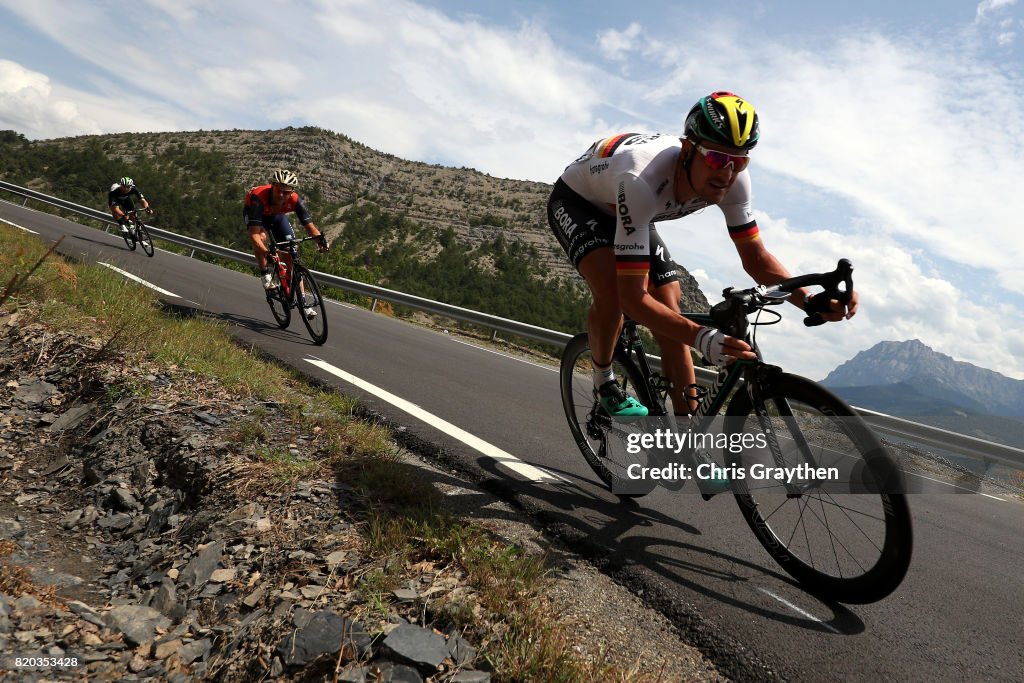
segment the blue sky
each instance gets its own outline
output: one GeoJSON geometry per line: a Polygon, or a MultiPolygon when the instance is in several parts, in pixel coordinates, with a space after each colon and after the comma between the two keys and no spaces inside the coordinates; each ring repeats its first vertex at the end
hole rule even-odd
{"type": "MultiPolygon", "coordinates": [[[[492,175],[550,182],[597,137],[624,131],[679,132],[682,115],[699,96],[720,88],[735,91],[755,104],[762,117],[762,139],[751,165],[755,211],[766,243],[793,272],[827,270],[844,255],[854,262],[863,311],[847,323],[806,331],[795,314],[761,338],[767,357],[815,379],[877,341],[918,338],[938,351],[1024,380],[1024,243],[1015,199],[1024,185],[1024,54],[1024,7],[1016,0],[829,3],[813,2],[501,2],[372,0],[209,2],[193,0],[75,3],[73,12],[60,0],[0,1],[0,125],[36,139],[104,132],[322,126],[403,158],[479,169],[492,175]]],[[[710,299],[724,286],[747,284],[716,208],[661,227],[677,261],[696,275],[710,299]]]]}

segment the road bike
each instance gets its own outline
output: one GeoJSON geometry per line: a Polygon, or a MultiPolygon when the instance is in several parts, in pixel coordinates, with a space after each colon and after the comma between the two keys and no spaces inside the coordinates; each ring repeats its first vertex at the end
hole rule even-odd
{"type": "Polygon", "coordinates": [[[266,299],[276,321],[283,330],[291,323],[292,309],[297,310],[314,343],[320,345],[325,344],[328,334],[328,328],[325,305],[319,288],[311,273],[300,261],[297,244],[313,239],[320,240],[319,236],[300,239],[290,239],[280,245],[286,247],[291,257],[291,270],[287,266],[285,261],[279,254],[279,247],[271,232],[267,230],[268,240],[268,261],[271,268],[273,287],[266,290],[266,299]]]}
{"type": "Polygon", "coordinates": [[[125,216],[128,222],[128,227],[127,232],[122,231],[122,236],[126,244],[130,250],[134,251],[137,244],[141,245],[144,252],[150,257],[154,256],[155,251],[151,236],[146,226],[139,217],[136,208],[126,212],[125,216]]]}
{"type": "MultiPolygon", "coordinates": [[[[718,465],[750,529],[774,560],[809,591],[848,604],[880,601],[898,587],[909,569],[913,544],[910,512],[899,464],[865,422],[841,399],[817,383],[765,363],[755,341],[757,327],[778,322],[782,315],[767,308],[783,303],[798,287],[824,287],[810,302],[847,301],[853,288],[851,263],[844,258],[831,273],[801,275],[769,287],[724,290],[722,301],[705,313],[683,313],[689,319],[747,341],[755,351],[757,360],[738,360],[720,370],[712,386],[698,389],[698,409],[690,419],[674,417],[666,402],[671,383],[651,367],[636,322],[626,319],[613,354],[618,383],[647,407],[650,416],[632,424],[615,420],[599,404],[591,378],[592,364],[587,333],[576,335],[567,345],[560,360],[561,401],[574,439],[590,467],[612,491],[631,498],[651,491],[658,482],[635,482],[635,474],[643,471],[709,473],[718,465]],[[691,439],[686,447],[673,450],[660,443],[638,453],[636,446],[656,425],[691,439]],[[767,471],[792,473],[785,479],[749,476],[767,471]],[[695,448],[693,443],[714,444],[714,448],[695,448]],[[699,437],[717,432],[718,440],[699,437]],[[761,313],[772,315],[761,323],[761,313]]],[[[825,321],[812,309],[804,322],[811,327],[825,321]]],[[[712,482],[693,476],[707,500],[712,482]]],[[[662,482],[669,488],[682,488],[687,477],[662,482]]]]}

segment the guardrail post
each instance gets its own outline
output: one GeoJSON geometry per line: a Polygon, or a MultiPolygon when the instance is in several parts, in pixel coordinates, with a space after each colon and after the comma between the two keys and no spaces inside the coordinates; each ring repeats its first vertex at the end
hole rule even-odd
{"type": "Polygon", "coordinates": [[[190,251],[189,256],[189,258],[194,258],[194,254],[196,253],[196,249],[194,248],[190,251]]]}
{"type": "Polygon", "coordinates": [[[376,298],[372,298],[370,310],[371,312],[375,312],[378,301],[378,299],[376,298]]]}
{"type": "Polygon", "coordinates": [[[497,337],[498,331],[497,329],[493,329],[490,337],[490,341],[495,341],[497,337]]]}
{"type": "Polygon", "coordinates": [[[28,197],[25,197],[22,202],[21,206],[25,207],[26,206],[29,199],[28,197]]]}

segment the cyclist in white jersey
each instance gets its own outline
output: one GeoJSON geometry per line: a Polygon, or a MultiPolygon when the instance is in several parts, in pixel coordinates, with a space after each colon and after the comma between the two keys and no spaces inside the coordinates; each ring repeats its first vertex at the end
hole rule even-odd
{"type": "MultiPolygon", "coordinates": [[[[695,407],[695,373],[687,346],[693,346],[713,365],[723,365],[737,358],[755,358],[751,348],[742,340],[697,324],[679,314],[680,289],[677,268],[653,224],[681,217],[714,204],[720,208],[745,271],[759,284],[771,285],[790,277],[789,271],[765,248],[751,210],[748,155],[759,140],[759,121],[753,105],[732,93],[719,91],[702,98],[688,111],[682,137],[633,133],[617,135],[597,141],[581,157],[567,167],[555,185],[548,204],[548,222],[575,267],[586,280],[594,299],[588,314],[588,330],[594,366],[594,383],[604,408],[617,418],[646,416],[646,408],[621,390],[612,371],[612,351],[621,326],[623,311],[652,331],[662,350],[663,367],[673,384],[671,395],[676,414],[689,414],[695,407]]],[[[838,321],[855,315],[859,299],[854,291],[847,305],[830,300],[831,312],[821,313],[825,320],[838,321]]],[[[810,294],[798,289],[789,300],[803,309],[810,294]]]]}

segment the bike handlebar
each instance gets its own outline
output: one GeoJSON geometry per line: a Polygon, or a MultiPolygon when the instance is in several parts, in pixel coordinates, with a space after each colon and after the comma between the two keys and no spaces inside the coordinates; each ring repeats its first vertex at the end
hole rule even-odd
{"type": "Polygon", "coordinates": [[[268,250],[271,254],[276,251],[281,247],[291,249],[304,242],[314,240],[326,242],[326,237],[321,233],[320,235],[312,236],[308,236],[301,238],[297,238],[293,237],[279,242],[271,235],[270,244],[268,250]]]}
{"type": "Polygon", "coordinates": [[[815,295],[806,301],[804,310],[808,314],[803,322],[806,327],[822,325],[825,321],[820,314],[831,311],[830,301],[834,299],[844,304],[848,303],[853,291],[852,273],[853,269],[851,262],[846,259],[840,259],[834,272],[811,274],[794,277],[774,286],[776,291],[791,292],[804,286],[821,286],[824,291],[815,295]],[[844,285],[844,289],[839,289],[840,285],[844,285]]]}
{"type": "Polygon", "coordinates": [[[810,286],[820,286],[825,290],[808,299],[804,309],[808,316],[803,320],[806,326],[816,326],[826,322],[820,314],[831,310],[829,303],[833,298],[845,304],[849,302],[853,292],[852,265],[848,259],[840,259],[834,271],[797,276],[771,286],[762,286],[741,290],[730,288],[723,290],[723,301],[711,308],[711,315],[718,328],[733,337],[744,338],[748,323],[745,316],[766,306],[782,303],[787,297],[771,296],[779,292],[788,294],[800,288],[810,286]]]}

